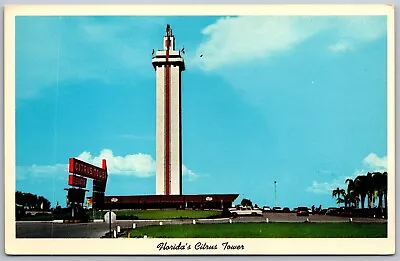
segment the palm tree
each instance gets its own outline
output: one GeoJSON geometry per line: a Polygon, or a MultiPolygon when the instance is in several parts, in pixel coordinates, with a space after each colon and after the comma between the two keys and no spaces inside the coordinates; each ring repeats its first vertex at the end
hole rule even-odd
{"type": "Polygon", "coordinates": [[[360,195],[361,207],[364,208],[365,199],[368,193],[367,176],[362,175],[358,175],[354,180],[354,190],[357,195],[360,195]]]}
{"type": "Polygon", "coordinates": [[[354,185],[355,187],[354,180],[350,178],[347,178],[345,182],[347,185],[348,183],[347,190],[349,192],[353,190],[354,190],[354,185]]]}
{"type": "Polygon", "coordinates": [[[350,197],[351,195],[345,192],[343,195],[343,200],[342,200],[343,202],[341,203],[344,203],[345,207],[350,207],[351,205],[351,199],[350,197]]]}
{"type": "Polygon", "coordinates": [[[337,199],[337,203],[339,207],[340,205],[340,204],[344,203],[346,207],[346,200],[347,199],[338,197],[337,199]]]}
{"type": "Polygon", "coordinates": [[[385,211],[387,211],[387,172],[385,172],[383,173],[382,182],[382,187],[383,193],[385,204],[385,211]]]}
{"type": "Polygon", "coordinates": [[[357,207],[358,203],[358,199],[357,195],[355,191],[355,183],[353,179],[348,178],[348,179],[344,182],[348,184],[347,189],[348,202],[350,207],[357,207]]]}
{"type": "Polygon", "coordinates": [[[384,183],[384,181],[385,177],[384,177],[383,173],[378,172],[374,172],[372,178],[376,188],[376,195],[378,198],[378,208],[382,208],[383,206],[383,196],[385,192],[384,183]]]}
{"type": "Polygon", "coordinates": [[[353,191],[352,196],[351,194],[353,205],[353,207],[357,208],[359,207],[360,199],[360,198],[356,192],[357,191],[353,191]]]}
{"type": "Polygon", "coordinates": [[[366,176],[366,185],[368,200],[368,207],[371,208],[374,201],[374,195],[377,187],[375,186],[378,185],[374,183],[373,174],[369,172],[368,172],[366,176]]]}
{"type": "Polygon", "coordinates": [[[332,197],[337,197],[337,203],[339,207],[341,202],[342,204],[343,202],[342,203],[343,199],[340,198],[341,195],[345,195],[345,191],[344,189],[336,188],[338,189],[334,189],[332,192],[332,197]]]}

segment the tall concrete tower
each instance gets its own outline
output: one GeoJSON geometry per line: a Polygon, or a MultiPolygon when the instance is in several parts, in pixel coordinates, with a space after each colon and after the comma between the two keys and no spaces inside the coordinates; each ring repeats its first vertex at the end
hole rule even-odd
{"type": "Polygon", "coordinates": [[[169,25],[167,25],[166,34],[163,39],[163,50],[153,51],[152,63],[156,73],[156,195],[182,195],[182,171],[181,148],[181,72],[185,70],[185,66],[184,61],[179,50],[175,50],[175,40],[169,25]]]}

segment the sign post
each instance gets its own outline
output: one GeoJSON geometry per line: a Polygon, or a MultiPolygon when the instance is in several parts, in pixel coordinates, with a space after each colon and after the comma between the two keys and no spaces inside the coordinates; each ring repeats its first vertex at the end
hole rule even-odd
{"type": "Polygon", "coordinates": [[[111,217],[112,219],[111,214],[112,209],[111,205],[112,205],[111,203],[114,203],[118,201],[118,198],[111,198],[110,209],[109,214],[109,226],[110,238],[112,238],[113,234],[112,236],[111,221],[111,217]]]}

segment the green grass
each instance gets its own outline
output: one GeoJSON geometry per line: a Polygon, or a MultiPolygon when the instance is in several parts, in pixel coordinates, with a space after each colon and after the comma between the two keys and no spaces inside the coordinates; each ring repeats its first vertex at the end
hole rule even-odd
{"type": "MultiPolygon", "coordinates": [[[[117,215],[117,219],[147,219],[151,220],[162,219],[192,219],[209,218],[213,218],[222,217],[222,212],[215,210],[118,210],[114,211],[117,215]]],[[[22,217],[18,220],[25,221],[50,221],[60,219],[60,220],[67,219],[71,218],[69,214],[42,215],[38,214],[38,215],[22,217]]],[[[101,219],[104,217],[105,211],[96,211],[94,214],[94,219],[101,219]]],[[[93,212],[91,211],[86,212],[91,220],[93,218],[93,212]]]]}
{"type": "Polygon", "coordinates": [[[387,237],[387,224],[381,223],[267,223],[237,223],[235,224],[208,224],[186,225],[174,225],[152,226],[140,227],[135,230],[130,230],[124,234],[130,233],[132,237],[143,237],[143,235],[153,238],[383,238],[387,237]]]}
{"type": "MultiPolygon", "coordinates": [[[[151,220],[162,219],[188,219],[213,218],[222,216],[222,212],[215,210],[171,210],[120,210],[112,211],[116,213],[118,220],[118,217],[122,218],[127,217],[136,217],[139,219],[147,219],[151,220]]],[[[96,212],[95,215],[96,218],[103,218],[105,213],[106,212],[96,212]]],[[[89,216],[92,217],[92,213],[89,213],[89,216]]]]}

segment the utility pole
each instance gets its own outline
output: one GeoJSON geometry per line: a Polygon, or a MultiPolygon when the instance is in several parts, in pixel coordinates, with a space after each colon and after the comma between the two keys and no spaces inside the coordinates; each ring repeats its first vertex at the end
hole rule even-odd
{"type": "Polygon", "coordinates": [[[274,181],[275,195],[275,208],[277,205],[277,198],[276,185],[277,181],[274,181]]]}

